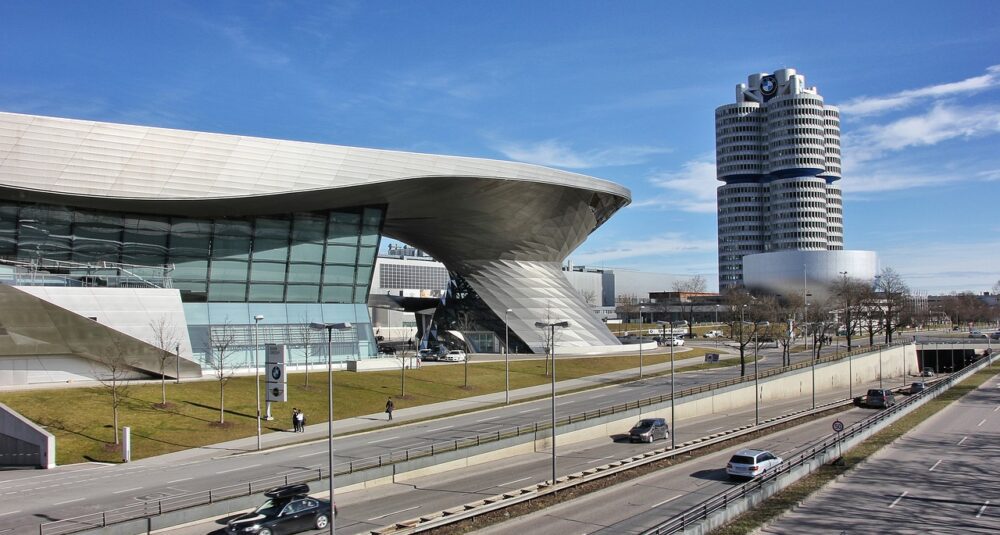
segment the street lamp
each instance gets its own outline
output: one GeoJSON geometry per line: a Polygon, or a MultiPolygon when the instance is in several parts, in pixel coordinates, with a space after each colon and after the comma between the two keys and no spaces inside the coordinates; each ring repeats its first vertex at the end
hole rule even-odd
{"type": "Polygon", "coordinates": [[[259,369],[259,322],[264,319],[263,315],[258,314],[253,317],[255,322],[254,339],[254,350],[255,386],[256,417],[257,423],[257,450],[261,450],[261,419],[260,396],[259,369]]]}
{"type": "Polygon", "coordinates": [[[175,383],[178,384],[181,382],[180,379],[180,344],[178,342],[175,349],[175,360],[176,368],[175,383]]]}
{"type": "Polygon", "coordinates": [[[510,399],[509,370],[509,331],[508,314],[513,311],[510,307],[505,310],[504,320],[505,326],[505,403],[509,405],[510,399]]]}
{"type": "Polygon", "coordinates": [[[643,358],[642,354],[643,334],[642,325],[643,327],[642,318],[642,311],[644,308],[644,306],[640,305],[639,310],[639,333],[640,337],[639,350],[639,378],[641,379],[643,376],[643,358]]]}
{"type": "MultiPolygon", "coordinates": [[[[673,332],[671,327],[671,338],[669,342],[670,350],[670,374],[671,402],[670,431],[671,449],[674,449],[675,445],[676,424],[675,415],[675,407],[674,396],[675,392],[674,387],[674,345],[672,336],[673,332]]],[[[661,325],[664,340],[666,340],[665,332],[666,330],[666,326],[671,322],[665,321],[658,321],[657,323],[661,325]]]]}
{"type": "MultiPolygon", "coordinates": [[[[323,323],[311,322],[309,328],[319,330],[326,330],[328,334],[327,355],[328,379],[328,399],[329,403],[328,422],[328,439],[329,487],[329,497],[332,508],[335,502],[334,465],[333,432],[333,411],[334,401],[332,363],[332,330],[338,330],[342,331],[351,329],[352,325],[348,322],[340,323],[323,323]]],[[[335,515],[331,515],[329,519],[330,533],[335,533],[335,515]]]]}
{"type": "Polygon", "coordinates": [[[546,328],[550,329],[549,347],[552,364],[551,389],[551,405],[552,455],[551,459],[552,469],[552,485],[555,486],[556,482],[556,439],[555,386],[556,382],[555,361],[555,344],[554,333],[555,327],[566,328],[570,325],[566,320],[553,323],[539,322],[535,322],[535,326],[539,328],[546,328]]]}
{"type": "Polygon", "coordinates": [[[718,315],[720,306],[721,305],[717,304],[715,306],[715,323],[717,326],[719,322],[718,318],[718,315]]]}

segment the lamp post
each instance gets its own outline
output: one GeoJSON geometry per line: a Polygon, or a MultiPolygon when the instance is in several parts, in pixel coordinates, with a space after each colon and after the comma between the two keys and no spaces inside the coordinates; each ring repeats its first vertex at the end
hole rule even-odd
{"type": "Polygon", "coordinates": [[[178,384],[180,383],[180,344],[177,342],[175,350],[175,360],[176,368],[175,383],[178,384]]]}
{"type": "Polygon", "coordinates": [[[883,372],[882,363],[882,349],[880,345],[879,350],[879,384],[880,390],[883,386],[883,380],[882,376],[883,372]]]}
{"type": "Polygon", "coordinates": [[[759,400],[760,396],[759,392],[758,358],[758,344],[757,323],[755,320],[754,325],[754,372],[755,394],[755,425],[759,425],[759,400]]]}
{"type": "MultiPolygon", "coordinates": [[[[674,348],[673,339],[669,340],[670,352],[670,376],[671,402],[670,431],[671,449],[674,449],[675,445],[674,437],[676,432],[675,407],[674,396],[674,348]]],[[[664,340],[666,340],[665,331],[669,322],[660,321],[656,322],[661,325],[661,329],[663,333],[664,340]]]]}
{"type": "Polygon", "coordinates": [[[644,308],[644,306],[640,305],[639,310],[639,333],[640,337],[639,350],[639,378],[641,379],[643,376],[643,365],[642,346],[643,342],[642,317],[642,311],[644,308]]]}
{"type": "Polygon", "coordinates": [[[719,322],[718,317],[719,309],[720,305],[716,303],[715,308],[715,323],[717,326],[719,322]]]}
{"type": "Polygon", "coordinates": [[[509,331],[508,314],[513,311],[510,307],[505,310],[504,320],[505,326],[505,400],[505,404],[509,404],[510,400],[509,368],[509,331]]]}
{"type": "MultiPolygon", "coordinates": [[[[332,509],[334,507],[335,501],[334,466],[333,429],[333,414],[334,400],[332,362],[332,330],[347,330],[351,329],[351,323],[346,322],[342,323],[320,323],[314,322],[309,324],[311,329],[322,330],[326,330],[328,335],[327,354],[328,380],[328,448],[329,480],[329,497],[332,509]]],[[[335,515],[329,516],[329,533],[335,533],[335,515]]]]}
{"type": "Polygon", "coordinates": [[[255,392],[256,412],[257,434],[257,450],[261,450],[261,419],[260,396],[259,371],[259,322],[264,319],[263,315],[258,314],[253,317],[255,322],[254,339],[254,357],[255,379],[255,392]]]}
{"type": "Polygon", "coordinates": [[[555,346],[554,333],[555,327],[565,328],[569,326],[569,322],[564,320],[559,322],[552,323],[540,322],[536,322],[535,326],[539,328],[546,328],[550,329],[549,350],[552,363],[551,390],[551,426],[552,438],[551,436],[552,448],[551,464],[552,474],[552,485],[555,486],[557,480],[556,475],[556,439],[555,386],[556,382],[555,361],[555,346]]]}

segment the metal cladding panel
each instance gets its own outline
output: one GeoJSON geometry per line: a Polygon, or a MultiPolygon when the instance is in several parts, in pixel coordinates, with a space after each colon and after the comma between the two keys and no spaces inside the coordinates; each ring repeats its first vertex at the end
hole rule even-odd
{"type": "Polygon", "coordinates": [[[822,302],[828,299],[831,295],[833,285],[843,277],[843,272],[853,279],[873,280],[877,272],[877,255],[874,251],[852,250],[826,251],[799,251],[793,250],[749,255],[743,256],[743,273],[745,286],[752,290],[761,290],[777,294],[802,294],[804,284],[811,295],[810,301],[822,302]]]}

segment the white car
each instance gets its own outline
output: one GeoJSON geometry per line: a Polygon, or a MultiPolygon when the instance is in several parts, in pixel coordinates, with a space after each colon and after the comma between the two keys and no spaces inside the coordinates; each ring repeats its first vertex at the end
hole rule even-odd
{"type": "Polygon", "coordinates": [[[462,362],[466,360],[467,356],[465,352],[460,350],[449,350],[448,353],[440,357],[440,361],[451,362],[462,362]]]}
{"type": "Polygon", "coordinates": [[[722,337],[723,335],[722,331],[718,330],[712,330],[705,332],[703,335],[704,338],[713,338],[722,337]]]}
{"type": "Polygon", "coordinates": [[[726,473],[732,478],[747,478],[751,479],[761,475],[779,465],[784,461],[781,458],[766,450],[750,449],[742,449],[735,453],[727,464],[726,473]]]}
{"type": "Polygon", "coordinates": [[[672,337],[668,336],[664,341],[664,345],[675,346],[684,346],[684,341],[683,337],[678,335],[672,337]]]}

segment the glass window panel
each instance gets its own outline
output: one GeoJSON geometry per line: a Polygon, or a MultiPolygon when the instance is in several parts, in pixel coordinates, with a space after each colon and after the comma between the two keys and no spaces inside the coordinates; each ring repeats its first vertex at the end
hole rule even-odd
{"type": "Polygon", "coordinates": [[[181,291],[182,301],[186,302],[189,301],[199,302],[205,300],[207,293],[207,283],[203,282],[189,281],[179,281],[175,280],[173,283],[173,287],[181,291]]]}
{"type": "Polygon", "coordinates": [[[293,283],[307,283],[320,284],[321,266],[310,264],[293,264],[288,265],[288,282],[293,283]]]}
{"type": "Polygon", "coordinates": [[[248,270],[248,266],[247,262],[223,260],[213,260],[211,264],[210,279],[213,281],[223,281],[246,282],[248,270]]]}
{"type": "Polygon", "coordinates": [[[367,286],[359,286],[355,288],[354,302],[362,303],[367,301],[367,286]]]}
{"type": "Polygon", "coordinates": [[[380,227],[382,223],[382,216],[383,212],[381,208],[366,207],[363,212],[363,224],[369,226],[380,227]]]}
{"type": "Polygon", "coordinates": [[[361,216],[356,213],[332,212],[329,215],[329,228],[328,243],[334,243],[346,245],[356,245],[359,233],[361,216]]]}
{"type": "Polygon", "coordinates": [[[246,293],[247,285],[244,283],[216,283],[214,282],[209,285],[208,299],[211,301],[235,301],[237,302],[246,300],[246,293]]]}
{"type": "Polygon", "coordinates": [[[379,240],[378,227],[369,227],[367,226],[363,228],[361,236],[361,244],[365,246],[377,246],[379,240]]]}
{"type": "Polygon", "coordinates": [[[254,221],[253,260],[287,261],[288,255],[288,243],[290,231],[290,221],[285,220],[261,218],[254,221]]]}
{"type": "Polygon", "coordinates": [[[322,297],[324,302],[348,303],[352,303],[353,286],[323,286],[323,295],[322,297]]]}
{"type": "Polygon", "coordinates": [[[349,284],[353,285],[355,274],[355,266],[326,266],[323,277],[324,284],[349,284]]]}
{"type": "Polygon", "coordinates": [[[373,269],[369,265],[369,267],[358,266],[356,276],[354,282],[358,285],[363,286],[367,288],[371,278],[373,269]]]}
{"type": "Polygon", "coordinates": [[[183,304],[184,315],[188,325],[204,325],[209,323],[208,304],[204,303],[183,304]]]}
{"type": "Polygon", "coordinates": [[[326,219],[310,214],[297,214],[294,221],[290,257],[291,261],[299,261],[321,263],[322,259],[326,227],[326,219]]]}
{"type": "Polygon", "coordinates": [[[292,303],[292,302],[305,303],[314,303],[319,301],[319,285],[289,285],[287,288],[287,294],[286,301],[292,303]]]}
{"type": "Polygon", "coordinates": [[[233,332],[237,335],[237,341],[243,340],[247,330],[246,324],[253,324],[253,315],[249,311],[248,303],[209,303],[208,307],[209,311],[210,323],[216,325],[225,325],[227,322],[231,324],[233,332]]]}
{"type": "Polygon", "coordinates": [[[72,228],[73,236],[73,260],[79,262],[89,262],[100,260],[116,262],[120,260],[120,241],[122,237],[123,223],[120,216],[100,214],[88,212],[75,212],[75,222],[72,228]]]}
{"type": "Polygon", "coordinates": [[[374,264],[377,252],[377,248],[373,247],[361,247],[358,252],[358,259],[357,261],[358,265],[370,265],[374,264]]]}
{"type": "Polygon", "coordinates": [[[177,258],[173,258],[174,268],[172,275],[175,280],[185,280],[203,282],[207,280],[208,268],[208,261],[201,258],[186,258],[181,257],[177,258]]]}
{"type": "Polygon", "coordinates": [[[333,263],[354,265],[357,260],[358,251],[355,247],[327,246],[326,263],[329,264],[333,263]]]}
{"type": "Polygon", "coordinates": [[[172,261],[173,257],[184,257],[207,258],[209,253],[211,222],[200,220],[193,220],[177,219],[172,222],[169,242],[170,246],[170,256],[172,261]]]}
{"type": "Polygon", "coordinates": [[[285,282],[286,263],[253,262],[252,266],[251,275],[251,282],[285,282]]]}
{"type": "Polygon", "coordinates": [[[124,221],[124,226],[122,250],[122,262],[147,265],[166,264],[168,239],[170,230],[169,222],[165,219],[126,217],[124,221]]]}
{"type": "Polygon", "coordinates": [[[15,205],[5,205],[0,207],[0,255],[13,256],[16,254],[17,244],[16,224],[19,207],[15,205]]]}
{"type": "Polygon", "coordinates": [[[214,228],[214,234],[212,244],[212,258],[224,258],[240,260],[245,260],[249,257],[251,238],[251,226],[249,222],[243,221],[216,221],[214,228]]]}
{"type": "Polygon", "coordinates": [[[251,284],[250,289],[249,301],[254,302],[282,302],[284,298],[284,286],[275,284],[251,284]]]}

